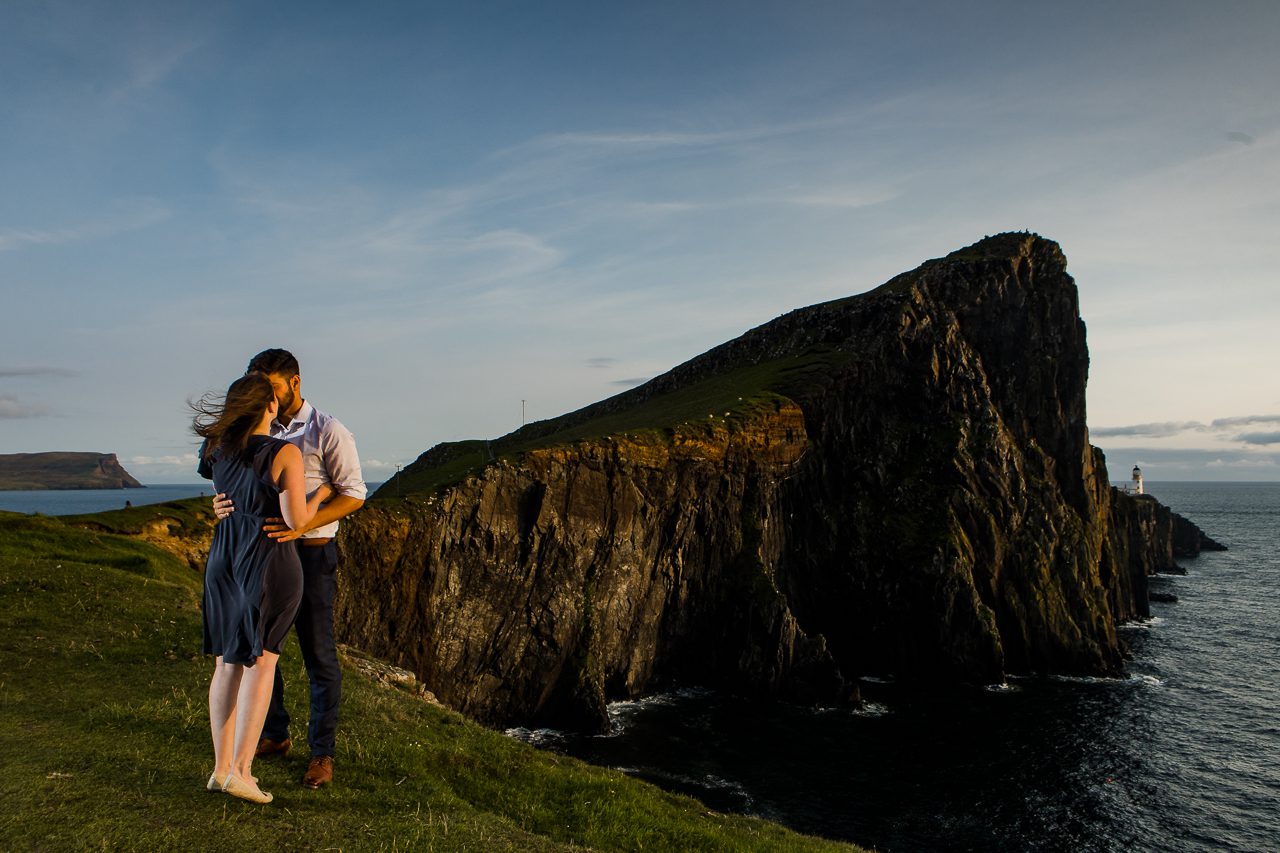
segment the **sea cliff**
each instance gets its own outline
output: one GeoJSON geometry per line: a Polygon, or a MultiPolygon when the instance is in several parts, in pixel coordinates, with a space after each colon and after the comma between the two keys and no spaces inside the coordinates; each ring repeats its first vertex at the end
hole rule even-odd
{"type": "Polygon", "coordinates": [[[62,490],[143,488],[142,484],[132,477],[120,464],[116,455],[87,452],[45,452],[37,453],[0,454],[0,490],[62,490]]]}
{"type": "Polygon", "coordinates": [[[1008,673],[1117,674],[1125,654],[1115,625],[1147,614],[1146,575],[1173,567],[1174,541],[1199,543],[1160,504],[1112,490],[1100,452],[1089,444],[1085,407],[1088,354],[1075,285],[1058,244],[1031,234],[1004,234],[927,263],[865,294],[793,311],[619,396],[494,441],[442,445],[424,454],[341,529],[345,570],[335,611],[342,640],[413,671],[442,701],[484,721],[602,728],[606,700],[635,696],[672,683],[697,683],[806,701],[855,699],[857,677],[871,675],[926,682],[1001,682],[1008,673]]]}

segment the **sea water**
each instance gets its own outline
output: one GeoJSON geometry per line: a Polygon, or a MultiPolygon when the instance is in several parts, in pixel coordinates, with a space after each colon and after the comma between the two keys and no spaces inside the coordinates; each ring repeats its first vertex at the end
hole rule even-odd
{"type": "MultiPolygon", "coordinates": [[[[76,515],[124,508],[127,502],[136,507],[194,497],[211,496],[213,492],[211,481],[191,484],[157,484],[130,489],[58,490],[24,490],[0,491],[0,510],[48,515],[76,515]]],[[[372,495],[381,482],[370,482],[365,484],[372,495]]]]}
{"type": "Polygon", "coordinates": [[[984,688],[911,691],[881,681],[861,685],[870,702],[859,710],[817,709],[748,701],[706,690],[688,689],[610,706],[613,731],[600,737],[513,729],[510,734],[696,796],[714,809],[765,816],[801,831],[860,843],[884,851],[980,850],[1039,851],[1280,851],[1280,484],[1154,484],[1147,490],[1231,549],[1181,561],[1189,573],[1152,578],[1152,589],[1178,596],[1177,603],[1152,603],[1153,619],[1120,629],[1132,653],[1126,677],[1115,679],[1022,678],[984,688]]]}
{"type": "Polygon", "coordinates": [[[206,481],[198,484],[171,484],[149,485],[143,488],[66,490],[28,490],[0,491],[0,510],[24,513],[38,513],[46,515],[71,515],[97,512],[124,508],[127,501],[134,507],[212,494],[212,484],[206,481]]]}

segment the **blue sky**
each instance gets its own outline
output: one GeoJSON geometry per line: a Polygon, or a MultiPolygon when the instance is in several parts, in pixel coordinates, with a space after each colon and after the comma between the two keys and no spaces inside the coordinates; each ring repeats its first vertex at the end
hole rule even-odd
{"type": "Polygon", "coordinates": [[[950,3],[39,3],[16,0],[0,6],[0,452],[114,451],[143,482],[194,482],[185,399],[225,387],[257,350],[283,345],[301,359],[305,395],[354,430],[371,481],[440,441],[499,435],[519,426],[522,399],[533,421],[609,396],[794,307],[868,290],[897,273],[997,231],[1031,229],[1061,242],[1078,283],[1091,346],[1090,427],[1120,476],[1137,461],[1152,479],[1280,479],[1280,281],[1280,4],[1272,2],[950,3]]]}

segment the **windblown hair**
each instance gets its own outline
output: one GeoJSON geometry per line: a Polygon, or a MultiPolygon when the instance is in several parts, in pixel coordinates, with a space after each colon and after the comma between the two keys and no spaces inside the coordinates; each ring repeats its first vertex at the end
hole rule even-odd
{"type": "Polygon", "coordinates": [[[196,413],[193,423],[193,432],[205,439],[203,453],[206,460],[211,459],[216,450],[232,456],[245,449],[267,406],[275,397],[271,383],[265,374],[253,371],[234,381],[222,399],[208,395],[189,405],[196,413]]]}
{"type": "Polygon", "coordinates": [[[296,375],[300,375],[300,367],[296,358],[287,350],[276,348],[265,350],[252,358],[245,372],[260,372],[266,374],[278,374],[287,378],[296,375]]]}

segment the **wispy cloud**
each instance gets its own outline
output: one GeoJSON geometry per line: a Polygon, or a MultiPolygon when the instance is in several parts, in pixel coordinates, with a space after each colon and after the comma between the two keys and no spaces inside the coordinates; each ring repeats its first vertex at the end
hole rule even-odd
{"type": "Polygon", "coordinates": [[[202,45],[204,39],[168,40],[156,39],[149,41],[146,45],[130,52],[126,59],[128,67],[124,77],[107,96],[107,102],[113,105],[153,90],[159,86],[179,68],[187,58],[202,45]]]}
{"type": "Polygon", "coordinates": [[[1260,424],[1280,423],[1280,415],[1255,415],[1251,416],[1234,417],[1217,419],[1211,422],[1210,427],[1217,430],[1235,429],[1260,424]]]}
{"type": "Polygon", "coordinates": [[[1204,463],[1204,468],[1215,469],[1244,469],[1275,468],[1280,466],[1280,461],[1270,457],[1248,457],[1226,458],[1218,457],[1204,463]]]}
{"type": "Polygon", "coordinates": [[[1249,415],[1220,418],[1207,423],[1199,421],[1181,421],[1150,423],[1123,426],[1094,428],[1089,431],[1094,438],[1153,438],[1158,439],[1171,438],[1189,433],[1199,433],[1219,441],[1228,441],[1255,446],[1280,444],[1280,431],[1263,431],[1237,432],[1243,428],[1280,423],[1280,415],[1249,415]]]}
{"type": "Polygon", "coordinates": [[[1280,431],[1272,432],[1257,432],[1245,433],[1237,436],[1237,440],[1252,445],[1267,445],[1280,444],[1280,431]]]}
{"type": "Polygon", "coordinates": [[[1102,438],[1119,436],[1161,438],[1174,436],[1189,431],[1202,431],[1206,429],[1206,425],[1196,421],[1148,423],[1124,426],[1091,428],[1090,433],[1093,437],[1102,438]]]}
{"type": "Polygon", "coordinates": [[[51,412],[47,407],[39,404],[26,403],[11,395],[0,395],[0,419],[18,419],[33,418],[47,415],[51,412]]]}
{"type": "Polygon", "coordinates": [[[31,377],[72,377],[78,375],[77,371],[64,368],[48,366],[32,366],[30,367],[0,367],[0,378],[31,377]]]}
{"type": "Polygon", "coordinates": [[[618,359],[613,357],[592,357],[585,360],[589,367],[602,369],[612,367],[618,363],[618,359]]]}
{"type": "Polygon", "coordinates": [[[631,201],[613,208],[619,213],[626,214],[663,216],[680,213],[729,210],[751,207],[799,207],[853,210],[878,205],[899,197],[896,191],[877,189],[862,191],[857,189],[839,190],[823,190],[769,193],[708,200],[704,199],[652,200],[631,201]]]}
{"type": "Polygon", "coordinates": [[[308,265],[322,276],[358,281],[372,287],[385,289],[407,286],[427,289],[436,294],[450,292],[477,295],[477,290],[550,271],[563,262],[567,253],[534,234],[516,228],[471,232],[454,224],[451,229],[462,233],[444,235],[414,228],[377,226],[326,247],[316,247],[308,265]]]}
{"type": "Polygon", "coordinates": [[[611,381],[611,384],[616,386],[629,387],[633,387],[641,385],[648,381],[650,377],[634,377],[611,381]]]}
{"type": "Polygon", "coordinates": [[[526,147],[555,148],[568,146],[588,148],[623,149],[705,146],[716,145],[758,137],[761,133],[750,131],[709,132],[685,132],[659,130],[653,131],[618,132],[570,132],[554,134],[539,137],[526,143],[526,147]]]}
{"type": "Polygon", "coordinates": [[[784,200],[790,204],[810,207],[855,209],[873,206],[892,200],[896,197],[898,193],[887,191],[873,191],[864,193],[854,192],[845,193],[831,192],[823,192],[793,196],[784,200]]]}
{"type": "Polygon", "coordinates": [[[579,131],[545,134],[498,153],[505,155],[520,153],[529,149],[558,149],[570,147],[600,150],[641,150],[645,149],[711,147],[750,142],[852,126],[858,118],[846,112],[832,112],[804,119],[735,127],[719,130],[687,130],[664,128],[640,128],[616,131],[579,131]]]}
{"type": "Polygon", "coordinates": [[[0,252],[12,251],[31,246],[58,245],[113,236],[146,228],[166,220],[172,215],[169,210],[155,202],[146,201],[139,203],[129,203],[120,211],[97,220],[62,228],[51,229],[21,228],[0,229],[0,252]]]}
{"type": "Polygon", "coordinates": [[[198,459],[195,453],[158,456],[142,455],[132,456],[125,460],[126,464],[137,465],[154,465],[181,466],[192,468],[197,464],[198,459]]]}
{"type": "Polygon", "coordinates": [[[713,209],[722,209],[726,206],[724,202],[681,201],[633,201],[617,208],[620,212],[642,215],[654,215],[661,216],[672,214],[713,209]]]}

